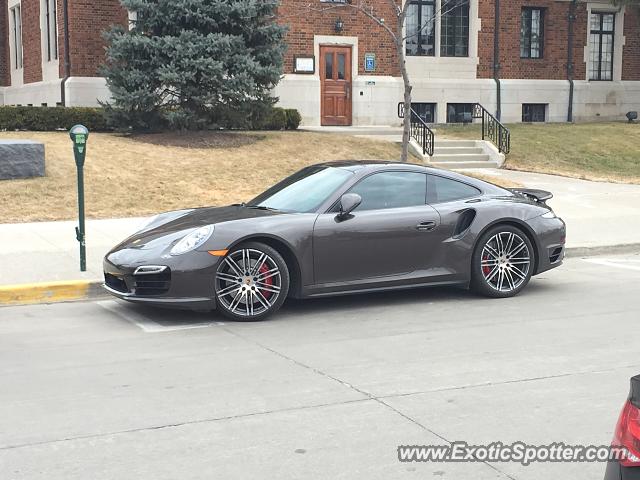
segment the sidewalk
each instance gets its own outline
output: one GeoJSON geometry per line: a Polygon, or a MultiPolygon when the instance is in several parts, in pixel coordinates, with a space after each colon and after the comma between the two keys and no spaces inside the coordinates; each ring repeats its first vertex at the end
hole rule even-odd
{"type": "MultiPolygon", "coordinates": [[[[134,232],[145,219],[139,218],[96,220],[87,220],[87,273],[79,272],[79,247],[75,237],[76,221],[30,223],[18,224],[0,224],[0,286],[31,283],[80,280],[97,281],[102,280],[102,259],[108,250],[134,232]]],[[[532,188],[540,188],[554,192],[554,198],[548,203],[566,221],[568,228],[567,246],[577,254],[583,249],[608,247],[633,244],[640,244],[640,185],[630,185],[593,182],[554,176],[494,169],[482,169],[481,174],[508,178],[532,188]]]]}
{"type": "Polygon", "coordinates": [[[397,143],[402,143],[403,128],[400,126],[395,127],[379,126],[346,126],[304,126],[299,129],[319,133],[326,133],[344,135],[349,135],[361,138],[367,138],[373,140],[382,140],[397,143]]]}
{"type": "Polygon", "coordinates": [[[0,224],[0,286],[31,283],[77,280],[100,280],[102,276],[102,259],[108,250],[133,233],[144,220],[143,218],[125,218],[127,219],[91,220],[86,221],[87,271],[81,274],[79,264],[79,245],[75,236],[76,221],[46,222],[15,224],[0,224]]]}

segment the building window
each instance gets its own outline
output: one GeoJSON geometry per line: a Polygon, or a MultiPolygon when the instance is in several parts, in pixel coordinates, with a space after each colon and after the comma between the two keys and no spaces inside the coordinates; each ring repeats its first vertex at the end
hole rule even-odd
{"type": "Polygon", "coordinates": [[[43,20],[44,28],[42,32],[44,42],[44,48],[43,55],[46,61],[58,60],[58,40],[57,36],[58,32],[57,27],[57,0],[41,0],[41,10],[44,17],[43,20]]]}
{"type": "Polygon", "coordinates": [[[522,122],[545,122],[546,118],[546,104],[522,104],[522,122]]]}
{"type": "Polygon", "coordinates": [[[406,23],[406,54],[412,56],[435,56],[435,2],[432,0],[412,0],[407,10],[406,23]]]}
{"type": "Polygon", "coordinates": [[[589,80],[612,80],[613,76],[613,58],[615,13],[606,13],[592,12],[590,23],[590,39],[589,46],[590,50],[589,75],[589,80]]]}
{"type": "Polygon", "coordinates": [[[422,119],[426,123],[435,123],[435,103],[412,103],[412,108],[416,115],[412,114],[412,120],[415,120],[415,115],[422,119]]]}
{"type": "Polygon", "coordinates": [[[474,104],[458,103],[448,103],[447,106],[447,123],[467,123],[472,121],[473,109],[474,104]]]}
{"type": "Polygon", "coordinates": [[[521,18],[520,58],[533,58],[535,59],[543,57],[544,29],[544,10],[540,8],[526,7],[522,9],[521,18]]]}
{"type": "Polygon", "coordinates": [[[443,1],[441,20],[440,44],[440,55],[444,57],[468,57],[469,32],[469,0],[450,0],[447,2],[443,1]]]}
{"type": "Polygon", "coordinates": [[[19,4],[10,9],[10,14],[13,45],[13,63],[15,69],[21,69],[23,66],[23,57],[22,34],[21,6],[19,4]]]}

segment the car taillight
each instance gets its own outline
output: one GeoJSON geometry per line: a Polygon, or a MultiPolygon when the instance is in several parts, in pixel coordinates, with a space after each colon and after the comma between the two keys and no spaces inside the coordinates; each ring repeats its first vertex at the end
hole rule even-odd
{"type": "Polygon", "coordinates": [[[640,409],[634,405],[631,401],[627,401],[620,415],[615,431],[612,446],[617,447],[623,447],[627,452],[627,458],[620,460],[620,464],[626,467],[640,467],[640,409]]]}

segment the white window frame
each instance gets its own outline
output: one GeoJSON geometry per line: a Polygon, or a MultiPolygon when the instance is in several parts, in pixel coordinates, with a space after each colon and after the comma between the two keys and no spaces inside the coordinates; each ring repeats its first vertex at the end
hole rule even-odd
{"type": "Polygon", "coordinates": [[[43,62],[54,62],[58,60],[58,36],[57,13],[57,0],[40,0],[41,23],[42,51],[43,62]]]}
{"type": "Polygon", "coordinates": [[[10,38],[10,49],[12,70],[23,70],[23,49],[22,26],[22,20],[21,3],[17,3],[9,8],[10,38]]]}
{"type": "Polygon", "coordinates": [[[134,11],[128,10],[128,26],[129,30],[132,30],[135,26],[138,18],[138,14],[137,11],[134,11]]]}
{"type": "Polygon", "coordinates": [[[611,83],[607,81],[590,80],[589,72],[590,52],[591,54],[590,41],[590,24],[592,12],[607,13],[615,13],[614,26],[613,70],[612,82],[621,81],[622,71],[623,48],[625,44],[625,30],[624,32],[625,7],[616,7],[607,2],[598,0],[598,1],[587,3],[587,17],[586,40],[583,59],[585,66],[585,81],[596,83],[611,83]]]}
{"type": "MultiPolygon", "coordinates": [[[[434,21],[434,55],[411,55],[406,52],[406,39],[404,43],[405,58],[434,58],[457,59],[477,58],[477,37],[479,29],[474,23],[477,16],[478,4],[478,0],[468,0],[468,13],[467,56],[449,56],[441,54],[442,17],[444,12],[448,12],[451,7],[447,7],[449,0],[433,0],[435,16],[434,21]]],[[[405,17],[405,23],[403,27],[403,35],[407,36],[407,21],[405,17]]],[[[411,0],[403,0],[405,2],[411,0]]]]}

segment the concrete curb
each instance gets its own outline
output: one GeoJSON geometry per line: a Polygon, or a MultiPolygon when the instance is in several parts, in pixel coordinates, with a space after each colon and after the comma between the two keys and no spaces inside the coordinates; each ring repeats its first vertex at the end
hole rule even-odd
{"type": "Polygon", "coordinates": [[[106,296],[106,292],[102,287],[102,281],[61,281],[57,282],[51,282],[27,284],[0,286],[0,306],[42,304],[75,301],[93,299],[106,296]]]}
{"type": "Polygon", "coordinates": [[[640,243],[631,243],[629,244],[620,244],[608,246],[580,247],[570,247],[566,249],[566,257],[573,258],[589,256],[622,254],[635,253],[640,253],[640,243]]]}
{"type": "MultiPolygon", "coordinates": [[[[108,293],[102,288],[102,281],[95,280],[93,281],[66,281],[0,286],[0,306],[7,306],[54,303],[97,299],[107,297],[108,293]]],[[[566,255],[569,259],[589,256],[633,253],[640,253],[640,243],[607,246],[587,247],[571,247],[566,249],[566,255]]]]}

